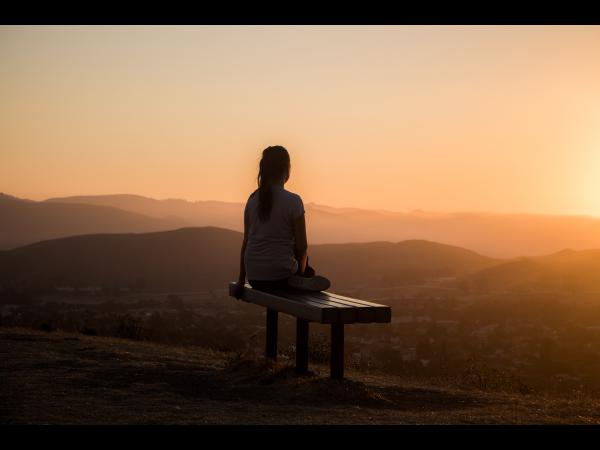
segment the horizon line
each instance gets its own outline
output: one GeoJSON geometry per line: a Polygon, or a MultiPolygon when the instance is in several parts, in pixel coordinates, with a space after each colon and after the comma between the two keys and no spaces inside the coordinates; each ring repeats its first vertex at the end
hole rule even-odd
{"type": "MultiPolygon", "coordinates": [[[[584,217],[600,220],[600,215],[585,213],[562,213],[540,212],[491,211],[487,210],[458,210],[450,211],[428,210],[420,208],[416,208],[404,210],[396,210],[377,208],[370,208],[354,206],[334,206],[323,203],[319,203],[311,200],[304,203],[307,205],[312,205],[336,209],[349,209],[372,212],[398,214],[416,214],[420,213],[425,214],[449,215],[464,214],[498,215],[543,216],[566,217],[584,217]]],[[[211,199],[191,200],[187,198],[175,197],[158,198],[146,195],[131,193],[80,194],[76,194],[59,196],[53,196],[37,199],[17,196],[0,190],[0,195],[4,195],[22,200],[29,200],[38,202],[42,202],[54,199],[63,199],[75,197],[95,197],[126,196],[139,197],[159,201],[179,200],[189,203],[214,202],[219,203],[239,204],[243,205],[246,201],[236,201],[211,199]]]]}

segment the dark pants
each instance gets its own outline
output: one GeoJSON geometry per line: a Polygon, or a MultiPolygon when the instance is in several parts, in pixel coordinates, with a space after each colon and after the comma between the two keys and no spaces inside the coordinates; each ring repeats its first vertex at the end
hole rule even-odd
{"type": "MultiPolygon", "coordinates": [[[[287,282],[288,278],[285,278],[277,280],[248,280],[249,284],[255,289],[267,291],[271,289],[284,289],[288,288],[287,282]]],[[[308,265],[308,256],[305,270],[302,276],[307,277],[311,277],[315,275],[315,270],[308,265]]],[[[300,275],[300,265],[296,274],[296,275],[300,275]]]]}

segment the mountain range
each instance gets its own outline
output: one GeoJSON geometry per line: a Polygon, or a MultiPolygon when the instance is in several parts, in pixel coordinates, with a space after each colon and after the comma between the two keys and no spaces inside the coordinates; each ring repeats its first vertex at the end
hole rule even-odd
{"type": "MultiPolygon", "coordinates": [[[[439,213],[418,211],[398,212],[352,208],[337,208],[306,202],[305,207],[309,244],[363,243],[381,241],[427,240],[470,249],[497,258],[515,258],[523,255],[532,256],[546,255],[565,249],[582,250],[600,247],[600,219],[594,217],[523,214],[479,213],[475,212],[439,213]]],[[[212,201],[193,202],[177,199],[158,200],[146,197],[126,194],[122,195],[105,195],[52,198],[39,202],[18,199],[0,194],[0,249],[8,249],[42,240],[80,234],[162,231],[184,227],[212,226],[239,231],[243,229],[243,203],[212,201]]]]}
{"type": "Polygon", "coordinates": [[[0,194],[0,249],[9,249],[43,240],[69,236],[94,233],[143,232],[172,229],[185,226],[185,222],[177,218],[158,218],[108,206],[63,202],[41,202],[21,199],[4,194],[0,194]]]}
{"type": "MultiPolygon", "coordinates": [[[[143,278],[145,286],[154,290],[168,290],[222,288],[237,277],[242,233],[215,227],[198,227],[151,233],[104,234],[82,235],[44,241],[0,253],[0,283],[24,283],[37,286],[70,285],[98,285],[114,283],[129,285],[143,278]]],[[[428,276],[449,276],[466,274],[492,265],[498,261],[461,248],[424,241],[406,241],[397,243],[386,242],[316,245],[311,247],[310,262],[320,273],[327,274],[334,284],[348,286],[398,281],[393,277],[404,277],[401,281],[419,281],[428,276]]]]}
{"type": "MultiPolygon", "coordinates": [[[[144,288],[154,291],[200,290],[224,287],[237,277],[242,233],[236,231],[214,227],[189,227],[180,229],[160,232],[81,235],[39,242],[0,253],[0,285],[24,284],[28,286],[47,287],[65,285],[114,285],[129,286],[142,282],[144,288]]],[[[600,291],[600,250],[575,251],[567,250],[537,258],[495,259],[463,248],[421,240],[410,240],[395,243],[383,242],[314,245],[310,247],[310,262],[318,271],[331,279],[333,288],[396,286],[421,283],[436,279],[449,279],[448,285],[458,287],[465,283],[485,291],[530,287],[579,289],[600,291]]]]}

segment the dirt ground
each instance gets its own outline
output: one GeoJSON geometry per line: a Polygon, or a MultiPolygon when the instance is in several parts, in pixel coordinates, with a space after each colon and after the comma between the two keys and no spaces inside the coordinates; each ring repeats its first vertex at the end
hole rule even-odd
{"type": "Polygon", "coordinates": [[[386,375],[366,374],[348,370],[344,381],[330,381],[327,366],[311,365],[312,374],[297,376],[289,363],[270,364],[260,361],[241,359],[231,354],[196,348],[174,347],[143,342],[56,332],[48,333],[18,328],[0,328],[0,424],[346,424],[600,424],[600,401],[591,399],[559,399],[528,395],[497,394],[435,386],[386,375]]]}

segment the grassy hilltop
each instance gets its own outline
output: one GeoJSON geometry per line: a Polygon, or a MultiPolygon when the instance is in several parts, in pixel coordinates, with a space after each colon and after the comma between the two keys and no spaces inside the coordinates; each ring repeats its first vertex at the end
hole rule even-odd
{"type": "Polygon", "coordinates": [[[600,424],[600,401],[582,398],[552,399],[537,395],[521,395],[461,388],[441,383],[428,384],[394,376],[348,370],[346,381],[336,382],[328,379],[326,365],[312,365],[313,374],[301,377],[295,375],[289,362],[283,361],[273,365],[235,354],[194,347],[177,347],[120,339],[59,332],[47,333],[21,328],[1,327],[0,344],[3,355],[0,367],[0,423],[7,424],[334,424],[476,424],[521,423],[552,424],[561,423],[600,424]]]}

